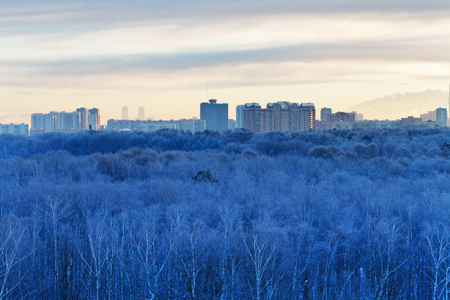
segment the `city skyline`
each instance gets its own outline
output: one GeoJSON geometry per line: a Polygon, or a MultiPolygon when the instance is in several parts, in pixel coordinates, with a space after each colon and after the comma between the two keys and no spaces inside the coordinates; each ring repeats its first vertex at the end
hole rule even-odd
{"type": "MultiPolygon", "coordinates": [[[[159,3],[148,1],[73,2],[44,0],[39,2],[27,1],[3,1],[0,5],[0,67],[0,96],[2,107],[0,122],[28,123],[33,112],[67,111],[74,107],[100,107],[105,120],[119,117],[121,106],[129,106],[132,118],[140,105],[152,112],[146,117],[157,119],[175,119],[199,117],[198,103],[214,98],[227,103],[232,107],[249,102],[271,102],[275,101],[314,102],[319,107],[332,107],[337,111],[348,111],[350,107],[387,95],[446,89],[450,80],[450,21],[447,17],[450,10],[450,4],[443,1],[367,1],[363,2],[322,0],[313,3],[286,1],[235,1],[219,2],[195,1],[188,4],[178,1],[159,3]]],[[[230,117],[234,118],[234,110],[230,109],[230,117]]],[[[384,118],[391,118],[388,111],[384,118]]],[[[446,100],[440,106],[447,107],[446,100]]]]}
{"type": "MultiPolygon", "coordinates": [[[[128,114],[128,107],[124,106],[121,110],[121,119],[108,119],[105,126],[100,124],[101,116],[99,108],[78,108],[72,112],[61,111],[63,112],[52,111],[48,113],[35,113],[31,115],[30,135],[54,132],[74,133],[87,130],[128,131],[140,131],[147,132],[167,129],[188,130],[192,132],[199,132],[206,130],[223,132],[240,128],[256,132],[289,132],[344,129],[379,128],[392,128],[405,125],[417,125],[431,127],[448,127],[448,109],[440,107],[419,115],[421,117],[405,116],[396,120],[379,120],[367,118],[355,111],[349,112],[335,111],[331,108],[322,107],[317,113],[314,103],[291,103],[286,101],[268,102],[265,109],[258,103],[248,103],[236,106],[236,120],[228,118],[228,103],[217,103],[217,99],[210,99],[209,101],[200,103],[201,118],[158,120],[145,119],[145,107],[139,107],[138,112],[142,118],[129,119],[128,114]]],[[[0,133],[6,133],[28,135],[28,124],[1,124],[0,133]]]]}

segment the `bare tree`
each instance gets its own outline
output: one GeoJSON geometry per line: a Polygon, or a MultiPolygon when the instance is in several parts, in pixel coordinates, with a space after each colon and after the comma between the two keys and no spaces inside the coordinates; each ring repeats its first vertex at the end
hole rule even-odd
{"type": "Polygon", "coordinates": [[[145,284],[147,289],[147,293],[151,299],[161,298],[158,294],[160,286],[161,277],[167,266],[173,250],[174,241],[161,233],[157,232],[154,216],[146,216],[140,224],[143,236],[137,236],[134,234],[132,238],[134,251],[140,264],[143,268],[145,273],[145,284]]]}
{"type": "Polygon", "coordinates": [[[251,234],[246,236],[244,235],[242,239],[247,253],[250,260],[250,263],[253,270],[253,275],[255,282],[255,292],[254,297],[256,300],[260,300],[263,298],[263,294],[270,282],[270,280],[266,280],[266,276],[273,260],[275,260],[275,257],[278,244],[278,240],[272,240],[266,237],[262,236],[262,234],[255,232],[251,234]]]}
{"type": "Polygon", "coordinates": [[[111,243],[114,238],[108,225],[107,214],[103,212],[100,212],[92,216],[85,215],[86,219],[86,239],[84,245],[77,245],[81,259],[87,268],[90,278],[93,282],[94,286],[94,296],[96,300],[100,299],[102,287],[101,282],[105,271],[112,262],[115,254],[114,248],[111,243]]]}
{"type": "Polygon", "coordinates": [[[178,241],[175,245],[174,251],[175,257],[176,255],[177,268],[180,272],[181,278],[187,290],[187,297],[190,299],[198,299],[198,288],[199,275],[205,267],[203,260],[204,259],[205,245],[207,237],[205,234],[205,228],[204,224],[194,223],[184,227],[181,232],[176,232],[178,241]]]}
{"type": "Polygon", "coordinates": [[[2,218],[0,225],[0,299],[9,299],[12,294],[20,285],[27,271],[22,271],[25,273],[20,273],[13,279],[13,275],[18,271],[18,266],[31,255],[31,251],[26,246],[28,242],[26,238],[27,233],[27,229],[21,225],[21,221],[17,217],[7,215],[2,218]]]}
{"type": "MultiPolygon", "coordinates": [[[[51,264],[53,272],[54,290],[55,295],[61,294],[64,299],[66,299],[68,293],[67,288],[67,281],[63,281],[64,274],[68,267],[67,263],[68,261],[63,259],[60,248],[61,238],[67,238],[67,236],[61,237],[61,232],[60,230],[63,225],[63,221],[72,213],[68,199],[63,199],[57,196],[48,196],[42,209],[45,216],[45,221],[49,229],[51,248],[53,252],[51,256],[52,260],[51,264]]],[[[68,245],[64,245],[65,248],[68,245]]]]}
{"type": "Polygon", "coordinates": [[[448,299],[448,293],[450,277],[449,269],[450,263],[450,235],[447,227],[436,225],[434,226],[427,224],[424,234],[425,246],[425,250],[428,256],[428,260],[426,276],[428,277],[432,285],[432,300],[441,299],[448,299]]]}

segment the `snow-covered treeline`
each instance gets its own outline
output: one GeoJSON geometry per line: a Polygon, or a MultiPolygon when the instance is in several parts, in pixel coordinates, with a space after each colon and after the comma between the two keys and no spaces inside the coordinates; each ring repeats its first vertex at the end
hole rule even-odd
{"type": "Polygon", "coordinates": [[[26,138],[0,135],[0,299],[376,299],[445,299],[450,296],[450,131],[445,129],[404,128],[392,130],[254,134],[246,131],[190,133],[174,131],[151,133],[89,133],[72,135],[52,134],[26,138]]]}

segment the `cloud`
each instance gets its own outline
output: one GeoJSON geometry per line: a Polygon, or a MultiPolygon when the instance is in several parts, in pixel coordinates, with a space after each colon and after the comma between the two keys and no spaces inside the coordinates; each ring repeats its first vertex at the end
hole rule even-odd
{"type": "Polygon", "coordinates": [[[293,14],[307,16],[313,14],[319,14],[325,16],[332,14],[376,14],[379,19],[381,13],[386,17],[390,14],[395,14],[397,18],[401,18],[402,13],[419,15],[423,18],[429,19],[438,17],[445,18],[450,10],[450,5],[448,1],[439,1],[403,0],[391,1],[369,0],[362,1],[350,0],[327,0],[305,1],[279,0],[239,1],[235,0],[221,1],[198,0],[194,1],[169,0],[165,1],[145,1],[141,0],[123,1],[38,1],[7,1],[3,0],[0,9],[0,24],[4,31],[11,31],[23,29],[37,32],[69,30],[74,30],[73,24],[82,30],[88,27],[95,28],[123,26],[131,23],[152,22],[180,22],[187,23],[208,22],[220,20],[225,21],[237,18],[251,18],[257,16],[289,15],[293,14]],[[43,26],[57,24],[62,25],[51,28],[43,26]]]}
{"type": "MultiPolygon", "coordinates": [[[[10,61],[0,60],[0,64],[7,72],[11,69],[35,76],[55,76],[59,75],[78,76],[113,73],[151,71],[158,72],[171,72],[179,70],[215,67],[226,65],[243,65],[263,63],[267,64],[280,63],[312,63],[322,61],[334,62],[339,61],[345,61],[356,64],[371,61],[386,63],[393,63],[422,61],[440,63],[444,63],[450,60],[450,42],[442,47],[439,40],[430,39],[425,42],[412,39],[399,40],[381,40],[346,42],[301,44],[276,47],[264,47],[252,49],[219,51],[213,49],[209,51],[193,51],[169,53],[135,54],[107,56],[98,56],[73,59],[17,61],[10,61]]],[[[357,70],[362,73],[365,70],[357,70]]]]}
{"type": "Polygon", "coordinates": [[[31,1],[18,1],[4,0],[0,5],[0,84],[8,90],[31,90],[30,98],[37,97],[36,90],[88,89],[93,92],[99,90],[130,91],[157,91],[162,99],[174,90],[191,91],[209,81],[212,85],[234,97],[245,88],[255,93],[254,98],[285,93],[286,97],[308,90],[310,96],[319,91],[321,96],[343,102],[333,94],[325,95],[329,84],[341,84],[341,95],[349,102],[360,101],[375,91],[379,95],[381,86],[405,91],[414,85],[426,90],[430,84],[435,88],[447,80],[450,57],[450,22],[448,18],[450,7],[448,1],[358,1],[354,0],[252,1],[184,1],[178,0],[156,1],[31,1]]]}

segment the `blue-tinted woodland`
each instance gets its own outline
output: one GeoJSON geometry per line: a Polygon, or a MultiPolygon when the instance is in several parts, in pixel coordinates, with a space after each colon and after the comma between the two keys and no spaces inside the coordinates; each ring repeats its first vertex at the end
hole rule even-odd
{"type": "Polygon", "coordinates": [[[64,134],[48,134],[31,137],[0,136],[0,299],[374,299],[448,299],[450,291],[450,130],[406,127],[400,129],[258,134],[242,131],[190,133],[178,131],[64,134]]]}

